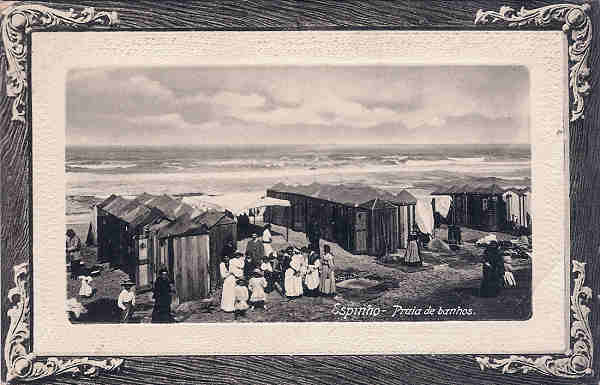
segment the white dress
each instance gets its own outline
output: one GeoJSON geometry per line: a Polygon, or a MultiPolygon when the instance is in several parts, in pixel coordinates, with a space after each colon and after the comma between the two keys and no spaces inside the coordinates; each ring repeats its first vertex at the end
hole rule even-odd
{"type": "Polygon", "coordinates": [[[308,265],[307,272],[305,280],[306,287],[310,290],[314,290],[318,288],[320,281],[319,270],[321,267],[320,259],[316,259],[312,265],[308,265]]]}
{"type": "Polygon", "coordinates": [[[273,253],[272,242],[272,236],[269,230],[265,229],[263,233],[262,239],[264,251],[264,256],[269,256],[273,253]]]}
{"type": "Polygon", "coordinates": [[[286,296],[293,297],[299,296],[303,295],[302,276],[302,272],[303,266],[301,260],[303,256],[299,254],[295,254],[292,258],[290,263],[290,267],[286,270],[285,275],[285,288],[286,296]]]}
{"type": "Polygon", "coordinates": [[[221,308],[223,311],[230,312],[234,311],[235,295],[236,279],[234,275],[227,268],[226,264],[223,261],[220,265],[220,270],[221,278],[224,279],[223,284],[222,296],[221,301],[221,308]]]}
{"type": "Polygon", "coordinates": [[[90,297],[92,294],[93,290],[89,283],[93,280],[92,277],[88,276],[78,276],[79,280],[81,280],[81,286],[79,291],[79,295],[85,297],[90,297]]]}

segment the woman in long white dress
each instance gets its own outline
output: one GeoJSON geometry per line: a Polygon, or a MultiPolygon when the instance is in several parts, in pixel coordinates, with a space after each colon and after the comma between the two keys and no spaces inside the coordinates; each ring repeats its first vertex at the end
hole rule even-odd
{"type": "Polygon", "coordinates": [[[229,257],[226,255],[223,257],[219,267],[220,269],[221,278],[223,279],[223,285],[221,303],[221,309],[226,312],[234,312],[235,294],[236,278],[231,271],[229,266],[230,262],[229,257]]]}
{"type": "Polygon", "coordinates": [[[320,256],[316,252],[311,252],[309,258],[307,269],[307,273],[305,279],[305,284],[308,290],[307,295],[314,296],[318,293],[318,290],[320,282],[320,278],[319,271],[321,267],[320,256]]]}
{"type": "Polygon", "coordinates": [[[302,270],[303,266],[302,261],[302,254],[295,252],[292,257],[288,268],[285,273],[285,288],[286,296],[290,298],[298,297],[303,295],[302,278],[302,270]]]}
{"type": "Polygon", "coordinates": [[[336,294],[335,267],[334,258],[331,252],[329,245],[324,245],[324,255],[321,260],[322,268],[320,279],[320,285],[319,289],[322,294],[326,296],[333,296],[336,294]]]}

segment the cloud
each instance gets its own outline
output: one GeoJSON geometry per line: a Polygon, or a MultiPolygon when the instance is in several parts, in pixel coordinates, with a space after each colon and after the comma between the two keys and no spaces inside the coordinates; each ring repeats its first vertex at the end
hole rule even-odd
{"type": "Polygon", "coordinates": [[[135,140],[117,131],[124,130],[137,133],[137,140],[151,143],[157,139],[151,133],[160,132],[163,138],[182,143],[203,141],[219,143],[242,140],[254,142],[307,143],[324,140],[335,142],[446,142],[500,140],[529,141],[529,83],[527,71],[519,67],[474,67],[322,66],[315,67],[166,68],[77,70],[69,74],[67,88],[67,127],[77,127],[72,133],[87,140],[93,136],[111,135],[126,140],[135,140]]]}

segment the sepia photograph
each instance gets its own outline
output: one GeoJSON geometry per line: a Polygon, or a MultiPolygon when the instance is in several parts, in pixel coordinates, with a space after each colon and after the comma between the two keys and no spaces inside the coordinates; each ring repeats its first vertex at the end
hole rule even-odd
{"type": "Polygon", "coordinates": [[[597,339],[597,221],[597,150],[599,143],[596,61],[599,8],[588,2],[409,1],[91,2],[6,2],[0,6],[2,44],[2,200],[2,381],[58,383],[284,383],[539,384],[591,383],[599,378],[594,343],[597,339]]]}
{"type": "Polygon", "coordinates": [[[526,320],[532,316],[532,153],[530,128],[530,85],[528,67],[513,65],[448,65],[428,66],[390,65],[251,65],[243,66],[71,68],[66,77],[66,236],[67,314],[72,323],[153,323],[445,321],[526,320]]]}

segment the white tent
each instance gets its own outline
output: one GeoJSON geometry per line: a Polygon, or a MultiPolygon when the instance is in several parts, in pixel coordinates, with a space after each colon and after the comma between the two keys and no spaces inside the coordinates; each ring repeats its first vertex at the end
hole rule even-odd
{"type": "Polygon", "coordinates": [[[449,196],[437,196],[431,195],[433,196],[429,197],[435,199],[435,204],[436,212],[440,214],[442,217],[446,218],[449,212],[452,200],[453,199],[449,196]]]}
{"type": "Polygon", "coordinates": [[[250,204],[245,206],[243,209],[239,210],[239,212],[235,213],[236,215],[249,209],[254,208],[260,208],[272,206],[291,207],[290,202],[286,200],[269,197],[265,197],[263,196],[250,204]]]}
{"type": "Polygon", "coordinates": [[[429,234],[433,234],[434,226],[434,219],[433,210],[430,197],[423,199],[419,199],[416,204],[415,209],[415,220],[421,232],[429,234]]]}

